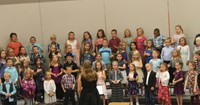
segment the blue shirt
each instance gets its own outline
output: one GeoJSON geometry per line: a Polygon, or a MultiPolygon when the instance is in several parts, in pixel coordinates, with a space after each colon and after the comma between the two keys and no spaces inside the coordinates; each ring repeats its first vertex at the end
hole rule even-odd
{"type": "Polygon", "coordinates": [[[6,72],[10,73],[11,79],[10,77],[11,82],[19,81],[18,80],[18,73],[15,67],[8,67],[5,69],[5,73],[6,72]]]}
{"type": "Polygon", "coordinates": [[[164,61],[170,61],[172,56],[172,51],[173,53],[174,48],[170,46],[165,46],[162,50],[161,55],[161,59],[164,61]]]}
{"type": "Polygon", "coordinates": [[[160,65],[163,61],[161,59],[157,59],[157,61],[154,61],[154,59],[152,59],[148,62],[151,63],[153,66],[153,71],[156,72],[158,71],[160,65]]]}
{"type": "Polygon", "coordinates": [[[110,58],[110,57],[112,54],[112,53],[111,49],[107,47],[106,48],[102,47],[104,48],[99,49],[99,54],[100,52],[102,56],[102,60],[106,63],[104,64],[107,64],[111,63],[110,58]]]}
{"type": "Polygon", "coordinates": [[[42,52],[42,48],[40,44],[36,43],[35,44],[31,44],[30,50],[30,54],[32,54],[32,50],[33,46],[37,46],[38,47],[38,51],[41,56],[42,52]]]}
{"type": "MultiPolygon", "coordinates": [[[[9,94],[14,95],[16,93],[16,89],[13,83],[13,90],[10,94],[10,85],[12,82],[11,81],[7,82],[5,81],[4,83],[0,85],[0,92],[2,95],[9,94]],[[5,84],[6,90],[6,92],[3,91],[3,84],[5,84]]],[[[9,97],[9,102],[13,102],[14,100],[14,98],[9,97]]]]}
{"type": "Polygon", "coordinates": [[[162,47],[164,45],[165,37],[166,36],[160,35],[156,37],[153,37],[154,46],[157,47],[162,47]]]}

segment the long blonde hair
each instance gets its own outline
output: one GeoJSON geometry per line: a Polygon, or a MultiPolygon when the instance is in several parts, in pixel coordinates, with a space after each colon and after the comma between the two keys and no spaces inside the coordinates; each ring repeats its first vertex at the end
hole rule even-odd
{"type": "Polygon", "coordinates": [[[30,68],[26,69],[25,68],[24,75],[24,79],[32,79],[33,77],[33,73],[30,68]],[[30,73],[30,77],[27,77],[27,73],[30,73]]]}
{"type": "Polygon", "coordinates": [[[89,60],[85,60],[87,61],[84,61],[83,65],[83,69],[81,73],[84,78],[88,81],[92,81],[97,80],[97,76],[95,72],[92,68],[91,63],[89,60]]]}

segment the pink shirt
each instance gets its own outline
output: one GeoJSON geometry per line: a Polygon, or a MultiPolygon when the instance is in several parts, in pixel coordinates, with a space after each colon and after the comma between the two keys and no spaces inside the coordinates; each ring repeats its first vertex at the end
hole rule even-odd
{"type": "Polygon", "coordinates": [[[140,36],[142,37],[136,37],[135,39],[137,46],[138,49],[140,53],[142,58],[143,58],[144,54],[145,46],[144,47],[144,42],[147,40],[145,36],[140,36]]]}

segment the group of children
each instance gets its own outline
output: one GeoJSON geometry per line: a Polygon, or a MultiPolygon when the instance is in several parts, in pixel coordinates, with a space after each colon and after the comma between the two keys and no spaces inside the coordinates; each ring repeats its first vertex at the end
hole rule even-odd
{"type": "Polygon", "coordinates": [[[64,105],[68,105],[68,100],[70,99],[73,105],[75,105],[76,85],[76,80],[81,70],[81,66],[85,60],[89,60],[92,62],[92,66],[98,75],[97,86],[102,86],[103,92],[101,96],[104,105],[106,104],[107,94],[105,81],[109,81],[112,90],[111,101],[123,101],[123,96],[130,95],[130,105],[133,105],[133,96],[135,96],[136,101],[136,105],[139,105],[138,95],[145,96],[146,101],[146,105],[154,105],[156,101],[156,95],[158,95],[158,102],[164,105],[171,105],[169,86],[174,86],[174,94],[176,95],[177,103],[179,105],[183,105],[183,95],[187,88],[190,90],[191,96],[191,104],[200,104],[199,99],[198,87],[200,87],[200,36],[195,39],[194,61],[190,61],[190,48],[187,44],[186,37],[183,33],[183,28],[179,25],[175,26],[176,34],[170,38],[165,38],[160,32],[157,27],[154,31],[154,37],[151,39],[147,39],[144,34],[144,30],[142,28],[138,28],[136,38],[133,38],[129,29],[124,30],[124,39],[118,38],[116,28],[111,31],[112,38],[108,40],[103,29],[98,30],[96,40],[92,39],[91,35],[88,31],[84,32],[82,41],[80,44],[75,38],[75,33],[71,31],[68,35],[64,50],[64,57],[61,51],[60,45],[56,41],[56,36],[52,35],[50,38],[51,42],[48,46],[48,50],[49,64],[45,64],[46,61],[43,55],[44,51],[40,44],[36,43],[36,39],[34,36],[30,37],[30,56],[28,55],[25,47],[17,39],[17,33],[11,33],[10,36],[11,41],[7,47],[7,51],[1,49],[0,56],[0,66],[1,88],[0,92],[3,105],[9,105],[8,104],[16,105],[16,95],[23,96],[26,104],[27,105],[37,104],[44,101],[47,104],[54,104],[58,101],[62,101],[64,96],[64,105]],[[65,63],[61,63],[63,58],[65,63]],[[125,93],[122,92],[124,88],[125,93]]]}

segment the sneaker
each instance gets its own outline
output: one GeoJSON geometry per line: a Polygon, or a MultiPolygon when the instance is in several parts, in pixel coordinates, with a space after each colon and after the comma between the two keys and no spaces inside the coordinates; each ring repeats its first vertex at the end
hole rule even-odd
{"type": "Polygon", "coordinates": [[[139,102],[136,102],[136,105],[139,105],[139,102]]]}

